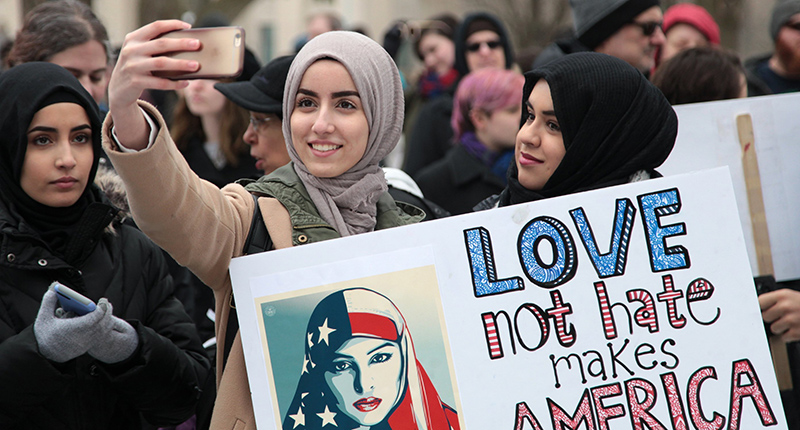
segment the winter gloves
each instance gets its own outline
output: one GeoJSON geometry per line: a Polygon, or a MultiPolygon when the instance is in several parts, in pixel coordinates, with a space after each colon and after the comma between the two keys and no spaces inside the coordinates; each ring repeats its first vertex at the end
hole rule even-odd
{"type": "Polygon", "coordinates": [[[131,356],[138,346],[138,335],[134,328],[127,322],[111,314],[112,309],[111,304],[107,302],[105,298],[101,298],[99,302],[103,304],[104,300],[108,307],[108,313],[113,321],[113,325],[111,330],[100,335],[88,351],[91,356],[105,363],[116,363],[124,360],[131,356]]]}
{"type": "Polygon", "coordinates": [[[34,326],[34,333],[41,355],[52,361],[62,363],[78,357],[88,352],[92,356],[98,360],[107,363],[115,363],[125,360],[134,352],[138,345],[138,335],[131,325],[112,315],[112,305],[104,298],[100,299],[95,310],[83,316],[72,316],[72,313],[65,313],[58,307],[58,300],[55,292],[49,289],[44,296],[34,326]]]}

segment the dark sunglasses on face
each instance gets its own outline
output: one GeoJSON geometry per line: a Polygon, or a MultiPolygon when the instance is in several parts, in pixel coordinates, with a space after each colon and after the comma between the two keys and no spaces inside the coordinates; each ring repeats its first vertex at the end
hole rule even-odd
{"type": "Polygon", "coordinates": [[[663,29],[663,22],[657,21],[648,21],[646,22],[633,22],[630,24],[640,27],[644,36],[648,37],[653,35],[657,28],[663,29]]]}
{"type": "Polygon", "coordinates": [[[481,46],[485,44],[491,51],[498,48],[503,44],[498,40],[492,40],[494,41],[489,41],[473,43],[467,45],[466,47],[467,51],[472,52],[477,52],[480,50],[481,46]]]}
{"type": "Polygon", "coordinates": [[[797,31],[800,31],[800,20],[799,22],[789,23],[785,24],[785,26],[797,31]]]}

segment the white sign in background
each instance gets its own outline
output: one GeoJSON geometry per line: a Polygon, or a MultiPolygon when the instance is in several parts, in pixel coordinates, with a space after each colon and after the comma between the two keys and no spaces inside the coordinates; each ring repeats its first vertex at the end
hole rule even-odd
{"type": "MultiPolygon", "coordinates": [[[[434,265],[436,281],[425,287],[439,290],[445,331],[444,363],[451,363],[454,381],[446,388],[432,375],[437,391],[458,390],[439,395],[456,409],[464,429],[554,429],[559,421],[587,419],[598,429],[693,428],[704,422],[715,422],[714,428],[787,428],[752,281],[728,169],[716,170],[653,180],[303,246],[233,259],[231,270],[257,423],[260,429],[280,428],[287,405],[278,403],[275,369],[284,368],[272,358],[264,325],[272,323],[274,309],[263,304],[332,287],[361,286],[364,279],[434,265]],[[533,249],[524,244],[534,230],[549,225],[572,239],[574,273],[546,288],[538,285],[544,278],[531,267],[533,249]],[[571,211],[580,208],[588,221],[600,254],[608,254],[618,205],[634,211],[623,264],[602,264],[603,278],[593,264],[571,211]],[[475,283],[518,279],[522,289],[480,296],[475,283]],[[495,320],[502,354],[489,348],[491,319],[495,320]],[[478,248],[464,240],[481,229],[489,234],[478,248]],[[651,225],[650,235],[667,234],[666,240],[648,240],[645,225],[651,225]],[[658,242],[675,252],[658,251],[658,242]],[[603,319],[603,302],[611,308],[603,319]]],[[[554,261],[546,239],[534,245],[542,267],[554,261]]],[[[298,335],[297,379],[302,367],[305,320],[298,335]]],[[[407,301],[397,306],[405,314],[412,334],[418,335],[408,309],[415,304],[407,301]]],[[[417,351],[423,367],[429,358],[417,351]]]]}
{"type": "Polygon", "coordinates": [[[719,166],[729,166],[732,178],[744,235],[753,272],[758,273],[755,250],[742,163],[742,154],[736,126],[736,116],[749,113],[752,119],[756,150],[776,280],[800,279],[800,167],[800,93],[675,106],[679,119],[679,131],[675,147],[667,160],[658,170],[666,176],[697,171],[719,166]]]}

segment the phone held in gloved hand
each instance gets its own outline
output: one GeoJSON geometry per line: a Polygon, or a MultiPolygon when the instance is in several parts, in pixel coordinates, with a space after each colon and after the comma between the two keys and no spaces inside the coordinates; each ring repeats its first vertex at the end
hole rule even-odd
{"type": "Polygon", "coordinates": [[[57,295],[60,304],[64,311],[72,312],[79,316],[84,315],[95,310],[97,305],[91,300],[57,281],[52,284],[57,295]]]}

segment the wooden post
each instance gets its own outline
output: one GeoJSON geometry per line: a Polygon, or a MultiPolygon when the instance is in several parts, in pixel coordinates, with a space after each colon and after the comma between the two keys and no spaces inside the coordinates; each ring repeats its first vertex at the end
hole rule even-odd
{"type": "MultiPolygon", "coordinates": [[[[755,142],[752,121],[750,114],[740,114],[736,119],[739,140],[742,152],[742,160],[747,196],[755,247],[757,264],[759,275],[773,275],[774,271],[767,223],[755,146],[755,142]]],[[[770,336],[769,340],[772,357],[778,383],[780,390],[788,390],[793,388],[787,350],[785,343],[775,336],[770,336]]]]}

